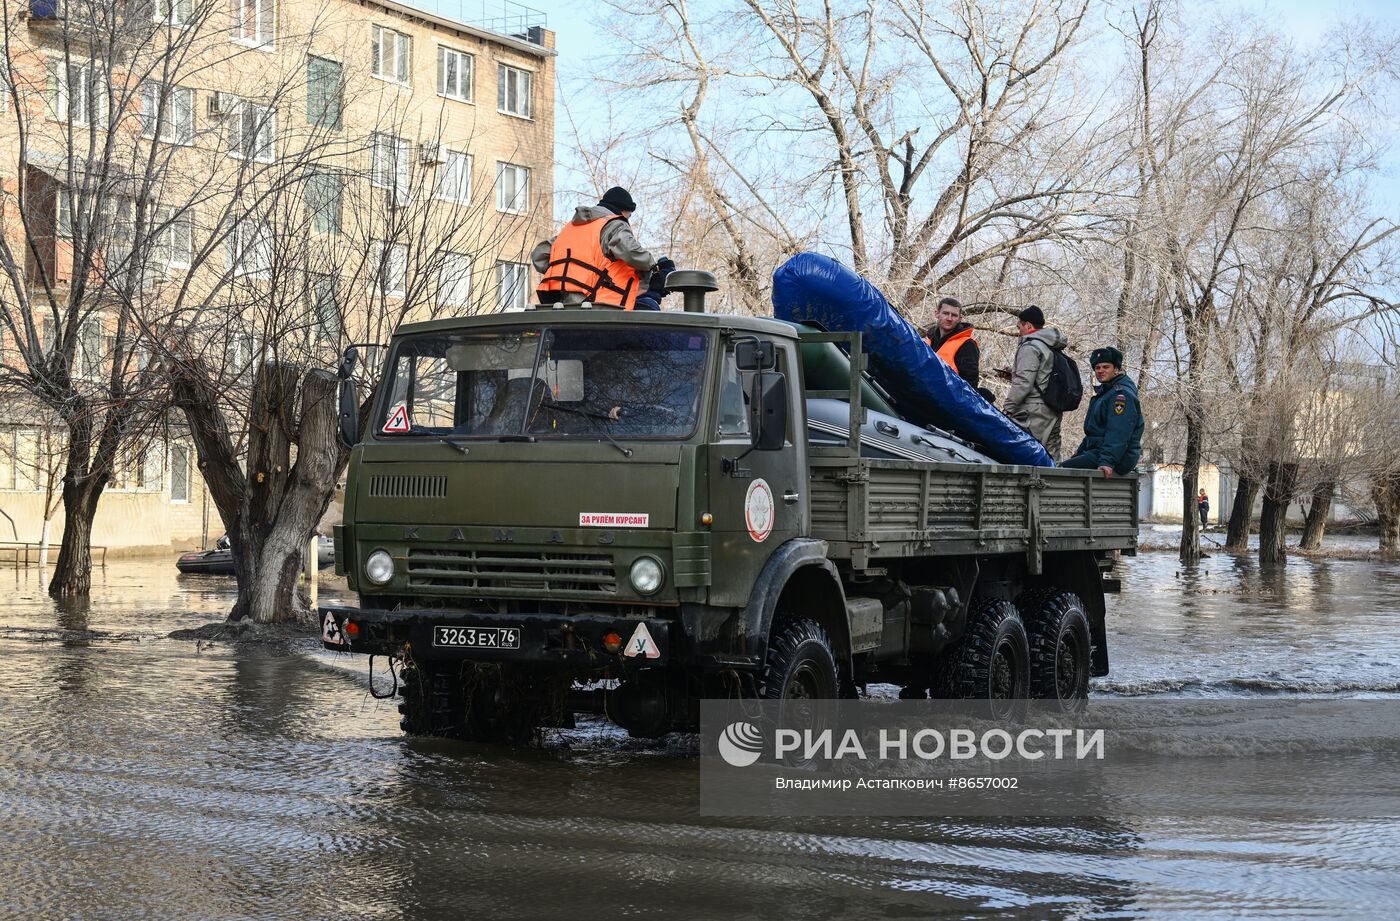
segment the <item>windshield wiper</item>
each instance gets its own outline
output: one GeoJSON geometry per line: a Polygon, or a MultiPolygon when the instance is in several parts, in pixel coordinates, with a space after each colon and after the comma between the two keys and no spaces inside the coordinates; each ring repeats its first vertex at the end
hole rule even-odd
{"type": "Polygon", "coordinates": [[[626,457],[631,457],[633,453],[632,450],[624,446],[614,439],[612,435],[606,431],[606,429],[599,428],[598,431],[607,441],[615,447],[626,457]]]}
{"type": "Polygon", "coordinates": [[[440,438],[438,440],[439,442],[449,446],[463,455],[467,455],[469,453],[469,449],[464,445],[446,438],[440,438]]]}
{"type": "Polygon", "coordinates": [[[590,420],[599,434],[622,453],[626,457],[632,457],[633,451],[620,443],[604,428],[597,424],[598,420],[607,421],[614,421],[613,416],[565,406],[552,400],[548,400],[541,404],[551,409],[575,415],[581,416],[590,420]]]}

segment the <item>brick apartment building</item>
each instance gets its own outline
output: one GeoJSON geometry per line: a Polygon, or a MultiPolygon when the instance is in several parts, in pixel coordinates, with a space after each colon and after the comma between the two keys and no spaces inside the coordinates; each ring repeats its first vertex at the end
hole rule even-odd
{"type": "MultiPolygon", "coordinates": [[[[229,177],[252,164],[268,165],[315,148],[326,167],[305,183],[306,236],[328,253],[324,275],[306,274],[316,303],[340,308],[305,332],[322,345],[326,363],[346,341],[385,336],[396,322],[438,312],[523,308],[530,288],[529,247],[551,232],[554,122],[554,36],[531,10],[513,9],[514,19],[473,25],[390,0],[146,0],[126,5],[159,27],[156,40],[139,31],[121,61],[143,60],[143,80],[114,67],[102,76],[74,50],[84,42],[75,0],[32,0],[10,6],[0,108],[0,228],[28,287],[61,297],[73,284],[73,198],[63,190],[94,162],[91,125],[106,118],[111,131],[128,133],[138,154],[156,146],[173,152],[160,185],[184,201],[151,248],[159,279],[141,288],[154,303],[231,264],[251,278],[266,274],[273,246],[260,227],[224,227],[212,213],[257,185],[231,186],[229,177]],[[415,250],[429,227],[447,227],[453,244],[426,269],[415,250]],[[421,226],[384,232],[381,212],[401,214],[410,198],[421,226]],[[22,176],[31,219],[29,240],[18,232],[14,212],[22,176]],[[220,230],[228,260],[201,260],[202,242],[220,230]],[[355,308],[354,295],[369,286],[391,312],[355,308]],[[51,214],[53,232],[34,236],[32,211],[51,214]],[[162,55],[181,58],[177,69],[149,63],[162,55]],[[111,119],[109,107],[125,105],[131,118],[111,119]],[[425,290],[415,277],[430,272],[434,283],[425,290]],[[151,77],[179,69],[169,82],[151,77]],[[368,282],[356,261],[372,267],[368,282]]],[[[115,551],[182,549],[216,537],[223,530],[196,468],[194,450],[175,412],[159,431],[123,454],[98,510],[92,542],[115,551]]],[[[33,399],[5,385],[5,371],[21,367],[15,332],[0,327],[0,541],[37,541],[47,516],[56,544],[63,513],[54,509],[63,465],[56,434],[33,399]]],[[[114,321],[97,312],[81,327],[74,377],[107,375],[101,355],[114,321]]],[[[230,354],[274,347],[287,331],[270,327],[261,337],[238,336],[230,354]]],[[[38,334],[47,336],[47,307],[30,311],[38,334]]]]}

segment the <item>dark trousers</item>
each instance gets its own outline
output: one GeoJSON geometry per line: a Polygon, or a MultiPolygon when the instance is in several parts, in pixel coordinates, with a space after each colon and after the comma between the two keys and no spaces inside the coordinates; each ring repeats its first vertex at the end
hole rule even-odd
{"type": "Polygon", "coordinates": [[[1198,511],[1202,528],[1206,527],[1208,522],[1209,512],[1208,508],[1198,508],[1198,511]]]}

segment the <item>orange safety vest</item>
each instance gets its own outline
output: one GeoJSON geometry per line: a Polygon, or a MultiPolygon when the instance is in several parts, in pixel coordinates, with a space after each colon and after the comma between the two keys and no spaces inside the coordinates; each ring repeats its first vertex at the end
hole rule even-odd
{"type": "Polygon", "coordinates": [[[633,309],[640,284],[638,272],[626,261],[610,259],[603,251],[601,237],[604,226],[611,221],[622,219],[620,215],[611,215],[581,224],[568,222],[553,241],[548,267],[538,288],[539,292],[582,292],[591,303],[620,307],[627,310],[633,309]]]}
{"type": "MultiPolygon", "coordinates": [[[[977,343],[973,335],[974,330],[970,328],[950,336],[936,351],[937,356],[956,371],[958,370],[955,359],[956,353],[966,341],[971,340],[975,346],[977,343]]],[[[924,341],[932,348],[931,338],[925,337],[924,341]]]]}

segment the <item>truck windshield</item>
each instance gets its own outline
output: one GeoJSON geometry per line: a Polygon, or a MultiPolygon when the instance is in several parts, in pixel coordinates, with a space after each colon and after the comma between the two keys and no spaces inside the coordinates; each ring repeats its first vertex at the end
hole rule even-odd
{"type": "Polygon", "coordinates": [[[398,344],[388,382],[389,396],[375,431],[382,436],[443,435],[494,437],[529,435],[544,438],[683,438],[694,432],[699,411],[708,339],[703,333],[639,327],[569,327],[435,333],[409,337],[398,344]]]}

